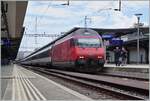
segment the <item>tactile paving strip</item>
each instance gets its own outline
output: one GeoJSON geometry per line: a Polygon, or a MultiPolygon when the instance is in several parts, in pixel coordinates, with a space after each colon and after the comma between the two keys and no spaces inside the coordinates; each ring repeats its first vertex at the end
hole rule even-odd
{"type": "Polygon", "coordinates": [[[14,66],[13,77],[13,84],[12,88],[13,86],[12,93],[12,100],[16,100],[14,101],[19,100],[46,100],[46,99],[40,92],[31,82],[29,79],[35,79],[35,78],[34,76],[30,76],[29,74],[29,76],[22,72],[19,68],[15,67],[14,66]]]}

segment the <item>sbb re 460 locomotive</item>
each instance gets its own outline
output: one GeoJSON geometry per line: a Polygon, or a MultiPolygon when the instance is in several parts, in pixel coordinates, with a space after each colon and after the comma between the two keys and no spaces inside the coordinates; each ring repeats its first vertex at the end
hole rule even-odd
{"type": "Polygon", "coordinates": [[[64,35],[47,45],[35,52],[25,58],[20,61],[21,64],[28,65],[33,65],[48,66],[49,68],[66,69],[70,69],[78,71],[89,72],[95,72],[99,71],[103,68],[105,60],[104,61],[104,56],[105,50],[103,46],[103,44],[102,37],[95,31],[91,29],[85,29],[81,28],[74,31],[69,34],[64,35]]]}

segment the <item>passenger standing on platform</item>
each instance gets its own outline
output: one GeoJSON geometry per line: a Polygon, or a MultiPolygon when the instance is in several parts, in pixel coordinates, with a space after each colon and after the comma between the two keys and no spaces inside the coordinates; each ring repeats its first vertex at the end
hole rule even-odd
{"type": "Polygon", "coordinates": [[[127,57],[127,52],[125,48],[123,47],[122,46],[121,55],[122,60],[121,65],[123,65],[121,66],[126,65],[127,57]]]}
{"type": "Polygon", "coordinates": [[[120,66],[120,61],[119,60],[120,56],[120,52],[121,52],[119,48],[120,47],[116,47],[115,51],[114,49],[115,57],[115,62],[116,66],[120,66]]]}

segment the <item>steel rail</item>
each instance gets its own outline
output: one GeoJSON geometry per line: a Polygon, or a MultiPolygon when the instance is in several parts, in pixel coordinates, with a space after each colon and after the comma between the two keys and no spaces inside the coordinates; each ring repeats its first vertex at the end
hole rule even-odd
{"type": "Polygon", "coordinates": [[[104,76],[102,75],[106,76],[117,77],[123,78],[134,79],[139,80],[146,81],[150,80],[148,79],[150,78],[138,77],[131,76],[123,75],[118,74],[120,75],[116,74],[106,73],[101,73],[97,75],[101,75],[104,76]]]}

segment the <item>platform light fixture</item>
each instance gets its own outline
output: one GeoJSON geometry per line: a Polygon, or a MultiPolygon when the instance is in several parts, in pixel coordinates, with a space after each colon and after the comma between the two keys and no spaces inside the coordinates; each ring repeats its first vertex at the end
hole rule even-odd
{"type": "Polygon", "coordinates": [[[134,15],[137,17],[137,64],[139,64],[139,51],[140,45],[139,47],[140,42],[139,44],[139,39],[140,29],[139,31],[140,27],[139,25],[140,23],[140,16],[144,15],[142,14],[138,13],[134,15]]]}

